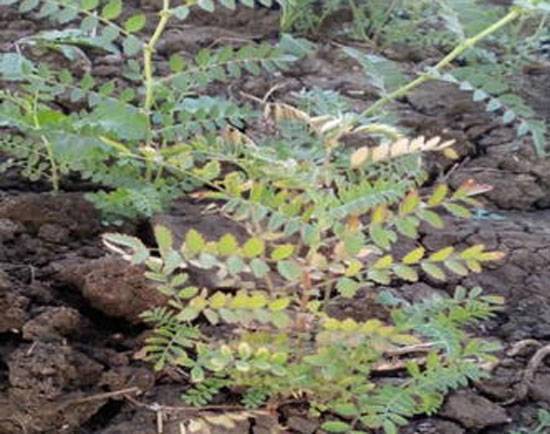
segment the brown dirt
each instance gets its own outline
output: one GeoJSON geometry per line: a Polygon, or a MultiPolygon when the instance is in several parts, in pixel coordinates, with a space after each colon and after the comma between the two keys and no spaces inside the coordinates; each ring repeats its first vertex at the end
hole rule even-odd
{"type": "MultiPolygon", "coordinates": [[[[97,214],[81,193],[91,186],[66,181],[65,192],[53,196],[42,183],[30,184],[11,172],[0,181],[0,434],[74,433],[133,434],[156,434],[157,415],[151,405],[179,406],[186,381],[178,371],[157,375],[135,356],[141,345],[145,329],[138,319],[139,312],[164,301],[141,276],[141,270],[107,254],[98,237],[104,229],[97,214]],[[120,398],[116,391],[139,388],[138,404],[120,398]]],[[[481,285],[489,292],[505,295],[509,304],[497,318],[484,324],[479,333],[499,339],[506,346],[527,337],[550,342],[550,160],[537,158],[528,142],[513,145],[514,132],[489,116],[469,95],[448,84],[429,83],[398,104],[402,124],[418,134],[445,134],[458,140],[462,160],[450,174],[450,183],[456,186],[469,177],[495,186],[485,197],[489,212],[464,223],[451,220],[444,231],[423,235],[423,243],[431,250],[450,244],[466,245],[479,242],[508,253],[505,260],[478,275],[441,284],[424,277],[421,283],[391,289],[413,300],[432,294],[449,292],[456,284],[481,285]]],[[[439,416],[418,418],[401,432],[430,434],[503,433],[533,421],[537,408],[550,408],[550,365],[541,366],[525,400],[506,406],[532,352],[528,350],[512,358],[504,355],[492,379],[451,395],[439,416]]],[[[276,83],[285,84],[274,96],[282,99],[290,92],[313,86],[341,91],[360,110],[374,97],[358,67],[338,54],[328,42],[318,53],[272,83],[262,79],[247,79],[235,85],[233,92],[240,89],[260,97],[276,83]]],[[[214,17],[198,14],[189,25],[171,28],[161,45],[161,60],[178,51],[188,56],[199,48],[226,41],[239,45],[243,39],[268,39],[277,35],[277,13],[264,9],[253,13],[243,10],[214,17]]],[[[155,217],[151,223],[164,223],[180,233],[191,227],[199,227],[216,236],[230,229],[238,235],[242,229],[218,217],[202,215],[197,205],[182,199],[170,212],[155,217]]],[[[283,432],[319,433],[318,423],[305,417],[304,409],[295,406],[282,408],[278,420],[267,416],[241,422],[230,432],[267,433],[279,423],[287,427],[283,432]]],[[[0,49],[9,51],[14,40],[33,33],[43,25],[0,6],[0,49]]],[[[520,78],[526,97],[550,120],[548,86],[550,67],[520,78]]],[[[370,295],[362,295],[361,303],[336,303],[333,314],[365,318],[378,314],[370,295]]],[[[92,69],[108,79],[119,73],[120,59],[112,56],[93,57],[92,69]]],[[[179,421],[189,419],[189,414],[168,414],[164,424],[166,433],[179,433],[179,421]]],[[[439,161],[431,161],[431,169],[436,179],[444,164],[439,161]]],[[[210,276],[194,275],[198,282],[214,285],[210,276]]],[[[156,0],[140,0],[132,3],[151,6],[156,0]]]]}

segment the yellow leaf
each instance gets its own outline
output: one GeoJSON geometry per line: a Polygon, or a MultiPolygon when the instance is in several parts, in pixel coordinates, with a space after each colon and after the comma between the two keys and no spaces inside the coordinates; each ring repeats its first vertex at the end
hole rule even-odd
{"type": "Polygon", "coordinates": [[[430,255],[429,260],[433,262],[440,262],[446,260],[449,256],[453,254],[454,250],[454,247],[450,246],[448,246],[430,255]]]}
{"type": "Polygon", "coordinates": [[[453,148],[449,147],[444,149],[443,148],[442,154],[447,158],[451,160],[455,160],[459,158],[459,155],[453,148]]]}
{"type": "Polygon", "coordinates": [[[356,321],[350,318],[346,318],[343,322],[342,321],[340,326],[342,331],[349,332],[356,331],[359,326],[356,321]]]}
{"type": "Polygon", "coordinates": [[[464,250],[460,253],[460,257],[465,260],[474,259],[474,260],[479,258],[479,257],[483,252],[485,248],[485,244],[476,244],[464,250]]]}
{"type": "Polygon", "coordinates": [[[248,358],[252,354],[252,350],[250,346],[247,342],[241,342],[238,347],[238,349],[239,355],[243,358],[248,358]]]}
{"type": "Polygon", "coordinates": [[[387,209],[384,205],[380,205],[373,211],[371,219],[371,223],[374,224],[378,224],[383,223],[387,215],[387,209]]]}
{"type": "Polygon", "coordinates": [[[225,304],[227,299],[226,295],[220,292],[216,292],[216,293],[212,295],[209,299],[209,304],[212,309],[218,309],[222,308],[225,304]]]}
{"type": "Polygon", "coordinates": [[[198,419],[192,419],[189,424],[188,427],[191,433],[195,433],[205,429],[207,426],[204,422],[198,419]]]}
{"type": "Polygon", "coordinates": [[[229,417],[225,415],[221,414],[221,415],[212,416],[208,415],[209,416],[205,417],[206,421],[213,425],[222,426],[227,429],[230,430],[236,427],[236,425],[234,421],[229,417]]]}
{"type": "Polygon", "coordinates": [[[246,257],[251,258],[259,256],[263,254],[265,249],[265,244],[263,240],[257,237],[253,237],[246,241],[243,247],[243,252],[246,257]]]}
{"type": "Polygon", "coordinates": [[[361,326],[361,331],[366,334],[371,334],[375,332],[383,326],[383,323],[379,320],[375,319],[371,319],[367,321],[361,326]]]}
{"type": "Polygon", "coordinates": [[[230,234],[225,234],[218,240],[217,246],[218,254],[223,256],[227,256],[235,254],[239,247],[238,243],[234,235],[230,234]]]}
{"type": "Polygon", "coordinates": [[[185,247],[190,253],[195,254],[201,252],[205,245],[205,241],[203,237],[199,232],[194,229],[190,229],[187,233],[185,237],[185,247]]]}
{"type": "Polygon", "coordinates": [[[363,263],[362,262],[355,259],[350,262],[350,263],[347,268],[345,274],[347,277],[351,277],[355,276],[360,272],[363,267],[363,263]]]}
{"type": "Polygon", "coordinates": [[[273,118],[276,122],[280,122],[290,120],[298,120],[303,122],[309,124],[311,118],[306,113],[290,105],[282,103],[272,103],[266,105],[264,112],[264,117],[269,118],[269,117],[273,118]]]}
{"type": "Polygon", "coordinates": [[[377,330],[377,334],[380,336],[387,337],[394,335],[396,331],[396,328],[392,326],[382,326],[377,330]]]}
{"type": "Polygon", "coordinates": [[[334,318],[328,318],[324,321],[323,326],[326,330],[332,331],[335,331],[339,329],[340,327],[340,321],[334,318]]]}
{"type": "Polygon", "coordinates": [[[449,190],[447,185],[445,184],[439,184],[435,189],[434,191],[427,202],[428,206],[436,206],[440,204],[445,198],[447,196],[448,190],[449,190]]]}
{"type": "Polygon", "coordinates": [[[415,191],[413,191],[408,194],[402,202],[400,208],[401,213],[404,214],[408,214],[412,212],[417,208],[420,203],[420,199],[418,193],[415,191]]]}
{"type": "Polygon", "coordinates": [[[255,147],[257,146],[252,139],[240,131],[236,128],[232,127],[227,127],[222,130],[221,135],[222,139],[227,142],[233,144],[242,145],[246,145],[251,147],[255,147]]]}
{"type": "Polygon", "coordinates": [[[386,269],[391,267],[393,263],[393,258],[390,254],[380,258],[373,264],[373,269],[386,269]]]}
{"type": "Polygon", "coordinates": [[[250,309],[260,309],[264,307],[268,302],[266,295],[262,292],[257,291],[252,294],[252,295],[248,297],[247,304],[247,308],[250,309]]]}
{"type": "Polygon", "coordinates": [[[284,298],[280,298],[273,301],[268,304],[268,309],[272,311],[278,311],[286,309],[290,303],[290,298],[286,297],[282,297],[284,298]]]}
{"type": "Polygon", "coordinates": [[[425,248],[421,246],[409,252],[402,260],[403,263],[407,265],[415,264],[419,262],[424,256],[425,252],[425,248]]]}
{"type": "Polygon", "coordinates": [[[207,300],[203,297],[201,296],[200,296],[193,298],[188,305],[200,311],[201,310],[205,308],[208,304],[207,300]]]}
{"type": "Polygon", "coordinates": [[[445,141],[441,143],[437,146],[438,151],[439,150],[442,150],[451,146],[457,141],[453,139],[450,140],[445,141]]]}
{"type": "Polygon", "coordinates": [[[271,259],[278,261],[285,259],[289,257],[294,253],[295,247],[294,245],[290,244],[284,244],[275,248],[271,254],[271,259]]]}
{"type": "Polygon", "coordinates": [[[472,259],[471,260],[467,260],[466,263],[467,267],[473,272],[476,273],[480,273],[482,270],[481,264],[477,261],[472,259]]]}

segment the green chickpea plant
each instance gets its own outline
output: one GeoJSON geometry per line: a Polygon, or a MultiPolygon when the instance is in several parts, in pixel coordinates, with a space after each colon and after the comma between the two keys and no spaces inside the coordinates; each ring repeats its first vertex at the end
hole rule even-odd
{"type": "MultiPolygon", "coordinates": [[[[249,235],[241,239],[230,233],[215,239],[192,228],[183,235],[183,243],[176,245],[171,230],[159,225],[154,230],[158,253],[151,252],[139,239],[122,234],[105,234],[105,244],[135,264],[145,264],[147,277],[158,283],[158,290],[171,298],[169,304],[143,313],[144,320],[156,328],[143,350],[158,371],[172,365],[188,370],[193,386],[182,396],[192,405],[206,405],[223,387],[240,394],[244,408],[274,407],[292,400],[307,401],[312,415],[324,417],[323,429],[329,432],[365,433],[380,427],[388,434],[396,433],[414,414],[436,412],[446,392],[488,375],[481,365],[494,361],[495,344],[469,336],[468,327],[492,315],[502,302],[501,297],[482,295],[480,288],[457,288],[453,297],[436,297],[413,305],[388,293],[379,294],[389,319],[338,318],[330,314],[330,305],[395,282],[417,282],[422,274],[444,281],[449,272],[462,276],[481,271],[482,264],[503,257],[479,244],[459,251],[450,246],[429,254],[420,244],[400,258],[391,253],[393,246],[405,238],[418,239],[420,223],[435,227],[444,225],[438,211],[445,210],[461,218],[469,217],[468,205],[475,204],[473,196],[484,189],[471,182],[452,193],[443,183],[425,197],[416,189],[423,180],[420,156],[421,152],[448,152],[452,143],[436,138],[401,139],[372,148],[362,147],[346,153],[337,139],[344,125],[325,118],[317,124],[317,136],[326,147],[330,165],[324,158],[275,161],[253,151],[242,160],[239,167],[194,196],[206,201],[216,200],[219,213],[243,225],[249,235]],[[192,272],[197,269],[208,270],[220,283],[220,289],[199,287],[192,283],[192,272]],[[372,374],[398,369],[406,372],[392,383],[375,381],[372,374]],[[205,333],[205,324],[219,327],[223,334],[215,338],[205,333]],[[407,171],[396,177],[393,163],[407,171]]],[[[300,115],[288,106],[278,107],[280,118],[300,115]]]]}

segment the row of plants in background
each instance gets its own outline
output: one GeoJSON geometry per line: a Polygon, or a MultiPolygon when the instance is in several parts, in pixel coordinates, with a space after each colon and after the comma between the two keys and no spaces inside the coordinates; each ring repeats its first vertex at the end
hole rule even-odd
{"type": "Polygon", "coordinates": [[[473,100],[486,103],[487,111],[501,116],[503,124],[512,124],[517,128],[518,138],[530,133],[538,155],[543,156],[546,152],[545,146],[547,126],[518,93],[517,78],[525,66],[544,58],[544,44],[549,44],[550,36],[548,21],[550,16],[550,2],[517,0],[511,9],[486,2],[470,0],[410,1],[406,0],[355,2],[351,0],[336,0],[320,2],[304,0],[288,2],[289,13],[283,14],[283,27],[307,34],[324,33],[323,24],[331,15],[348,8],[352,13],[352,26],[350,36],[363,40],[378,50],[377,55],[367,55],[355,49],[348,53],[365,65],[368,71],[382,64],[387,73],[400,74],[400,67],[379,54],[383,49],[396,47],[400,51],[408,50],[412,52],[434,50],[449,52],[491,29],[491,33],[484,44],[478,40],[453,60],[457,60],[452,68],[443,72],[431,69],[422,72],[422,76],[454,83],[464,90],[472,92],[473,100]],[[506,20],[511,25],[492,27],[502,19],[506,20]]]}

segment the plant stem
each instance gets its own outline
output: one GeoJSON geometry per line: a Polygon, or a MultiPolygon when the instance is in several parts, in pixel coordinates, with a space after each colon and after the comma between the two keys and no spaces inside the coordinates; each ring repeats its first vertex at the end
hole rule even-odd
{"type": "Polygon", "coordinates": [[[170,10],[170,0],[163,0],[163,8],[159,13],[160,19],[155,30],[148,43],[144,45],[143,50],[144,71],[145,99],[143,108],[147,115],[149,114],[154,101],[154,95],[153,88],[154,84],[153,75],[152,57],[155,50],[156,45],[165,29],[171,15],[170,10]]]}
{"type": "MultiPolygon", "coordinates": [[[[465,39],[462,43],[457,46],[438,63],[431,70],[438,72],[449,64],[464,52],[475,45],[480,41],[516,19],[522,15],[521,9],[517,8],[512,8],[507,15],[482,31],[473,37],[465,39]]],[[[423,74],[414,80],[385,96],[377,101],[364,111],[361,115],[366,117],[372,115],[383,106],[392,101],[405,95],[418,86],[434,78],[428,74],[423,74]]]]}
{"type": "MultiPolygon", "coordinates": [[[[58,170],[53,151],[51,144],[45,135],[41,134],[40,137],[46,151],[48,160],[49,160],[51,173],[50,178],[54,192],[59,192],[59,175],[58,170]]],[[[34,126],[37,130],[41,130],[41,125],[37,114],[38,110],[38,102],[39,96],[37,92],[34,96],[32,108],[33,120],[34,126]]]]}

